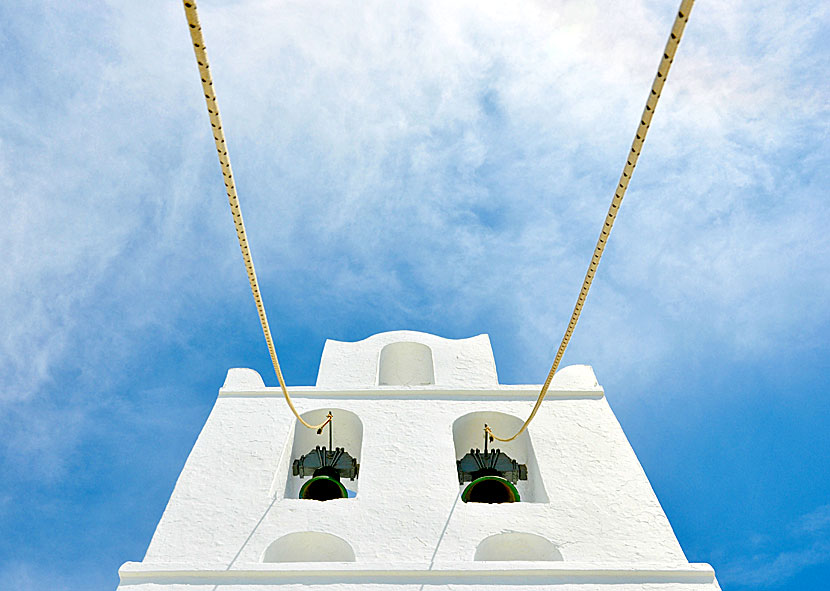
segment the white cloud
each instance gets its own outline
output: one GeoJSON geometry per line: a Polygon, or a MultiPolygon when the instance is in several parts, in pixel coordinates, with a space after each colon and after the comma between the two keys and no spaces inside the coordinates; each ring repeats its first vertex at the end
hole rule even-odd
{"type": "Polygon", "coordinates": [[[830,561],[830,544],[822,541],[816,541],[806,548],[794,551],[782,552],[772,557],[765,557],[743,565],[728,567],[722,571],[722,580],[747,588],[757,589],[761,585],[772,585],[786,581],[808,567],[830,561]]]}
{"type": "MultiPolygon", "coordinates": [[[[201,14],[251,243],[279,347],[282,325],[321,337],[360,338],[359,330],[434,326],[460,337],[503,326],[511,343],[496,342],[500,372],[521,381],[542,381],[565,327],[671,23],[676,2],[325,2],[201,1],[201,14]]],[[[92,440],[129,442],[177,428],[195,396],[178,388],[147,394],[129,379],[130,368],[181,362],[157,357],[167,341],[199,349],[198,334],[213,331],[233,340],[248,329],[222,322],[234,310],[247,310],[255,333],[256,322],[224,196],[181,5],[165,2],[89,4],[26,2],[1,7],[0,180],[6,222],[0,230],[0,428],[4,474],[51,484],[62,479],[76,452],[92,440]]],[[[814,2],[697,3],[628,195],[566,361],[592,363],[619,380],[646,386],[662,375],[668,360],[686,353],[693,368],[703,354],[769,360],[827,342],[830,245],[824,227],[828,205],[828,7],[814,2]]],[[[794,522],[788,544],[725,568],[722,579],[760,585],[784,580],[810,565],[827,561],[825,506],[794,522]]],[[[21,560],[0,568],[0,580],[11,588],[43,588],[36,565],[21,560]]],[[[16,500],[0,494],[0,513],[16,500]]]]}
{"type": "MultiPolygon", "coordinates": [[[[395,323],[430,317],[455,330],[476,333],[479,315],[495,309],[517,330],[516,346],[527,353],[517,375],[542,375],[566,322],[670,25],[675,3],[629,2],[622,11],[603,3],[398,3],[202,2],[202,20],[252,245],[269,304],[302,299],[311,316],[348,325],[337,302],[370,301],[395,323]]],[[[19,79],[2,93],[2,184],[9,220],[0,238],[5,261],[0,320],[6,403],[56,396],[55,367],[96,368],[88,378],[106,388],[108,368],[128,358],[146,326],[164,335],[199,316],[189,308],[194,296],[216,303],[230,292],[249,305],[180,6],[110,3],[104,11],[32,3],[15,22],[22,41],[19,79]],[[31,28],[27,12],[46,19],[46,29],[31,28]]],[[[806,341],[793,327],[828,323],[821,297],[830,285],[825,233],[828,110],[820,86],[826,75],[826,47],[816,53],[816,40],[829,21],[827,8],[797,3],[699,5],[694,12],[574,344],[573,358],[635,372],[644,357],[657,365],[666,352],[695,342],[718,343],[730,354],[768,354],[783,343],[796,348],[806,341]]]]}
{"type": "Polygon", "coordinates": [[[737,587],[757,589],[761,586],[775,585],[786,581],[811,566],[830,562],[830,544],[827,540],[827,533],[830,528],[830,505],[824,505],[795,519],[789,526],[789,538],[782,536],[765,536],[765,546],[776,546],[777,552],[758,553],[750,557],[734,561],[722,570],[720,577],[722,581],[732,583],[737,587]]]}
{"type": "Polygon", "coordinates": [[[814,510],[802,516],[793,523],[791,529],[793,534],[818,534],[830,530],[830,504],[826,504],[818,507],[814,510]]]}

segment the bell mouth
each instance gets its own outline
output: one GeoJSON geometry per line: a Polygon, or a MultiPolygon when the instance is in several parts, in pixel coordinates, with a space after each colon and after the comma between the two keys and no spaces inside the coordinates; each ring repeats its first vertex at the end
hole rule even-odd
{"type": "Polygon", "coordinates": [[[348,498],[348,494],[346,488],[336,479],[326,475],[320,475],[312,478],[302,486],[299,492],[299,498],[311,500],[324,501],[344,498],[348,498]]]}
{"type": "Polygon", "coordinates": [[[514,485],[507,480],[499,476],[488,475],[480,477],[472,481],[463,491],[461,497],[463,502],[486,503],[494,504],[520,502],[520,494],[514,485]]]}

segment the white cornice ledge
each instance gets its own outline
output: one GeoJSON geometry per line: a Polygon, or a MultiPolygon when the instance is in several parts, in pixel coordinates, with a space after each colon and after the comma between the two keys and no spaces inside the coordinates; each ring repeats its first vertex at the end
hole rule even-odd
{"type": "MultiPolygon", "coordinates": [[[[535,400],[538,396],[542,385],[500,385],[496,388],[439,388],[431,386],[374,386],[363,388],[340,389],[334,388],[320,388],[313,386],[297,386],[288,388],[292,398],[328,399],[345,398],[372,399],[489,399],[512,400],[535,400]]],[[[604,397],[604,390],[600,385],[592,388],[549,388],[546,398],[555,399],[598,399],[604,397]]],[[[283,397],[281,389],[277,387],[231,389],[222,387],[219,391],[219,397],[283,397]]]]}
{"type": "Polygon", "coordinates": [[[503,584],[516,584],[519,578],[523,584],[584,584],[663,583],[712,584],[715,576],[712,566],[702,563],[690,563],[678,565],[648,565],[627,567],[623,565],[549,562],[458,562],[438,564],[431,567],[420,564],[375,565],[356,563],[300,563],[240,564],[227,569],[204,566],[177,564],[150,564],[127,562],[118,570],[122,584],[154,583],[175,584],[241,584],[346,583],[449,584],[453,583],[498,585],[503,584]]]}

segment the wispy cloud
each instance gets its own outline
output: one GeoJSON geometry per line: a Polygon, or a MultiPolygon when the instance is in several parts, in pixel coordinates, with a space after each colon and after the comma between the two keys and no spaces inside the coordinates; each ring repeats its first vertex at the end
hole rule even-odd
{"type": "Polygon", "coordinates": [[[823,505],[808,513],[803,515],[791,525],[791,532],[796,535],[801,534],[818,534],[822,532],[830,532],[830,504],[823,505]]]}
{"type": "Polygon", "coordinates": [[[728,567],[722,571],[721,577],[724,582],[728,582],[739,588],[751,588],[756,589],[760,586],[776,585],[791,578],[806,568],[815,565],[830,562],[830,543],[823,541],[815,541],[810,546],[798,550],[782,552],[776,555],[756,558],[749,563],[728,567]]]}
{"type": "MultiPolygon", "coordinates": [[[[334,312],[325,302],[369,300],[403,323],[434,316],[473,333],[480,309],[499,308],[521,329],[515,342],[529,354],[522,374],[541,372],[562,330],[642,104],[673,10],[661,4],[636,3],[619,15],[590,4],[402,3],[329,4],[313,9],[303,3],[202,4],[202,16],[249,230],[266,293],[334,312]]],[[[179,6],[136,7],[114,4],[94,15],[84,8],[34,3],[8,20],[10,35],[21,42],[12,61],[21,79],[3,92],[1,167],[8,208],[2,245],[7,257],[2,297],[4,401],[20,401],[51,390],[56,367],[98,364],[105,358],[127,356],[131,335],[149,325],[167,331],[176,318],[185,318],[188,298],[222,294],[238,263],[179,6]],[[197,288],[186,280],[205,259],[211,262],[197,288]],[[50,23],[40,34],[27,29],[33,17],[50,23]]],[[[828,18],[828,9],[794,10],[767,2],[763,19],[749,6],[702,7],[694,14],[580,331],[572,356],[634,369],[637,358],[658,358],[678,339],[727,342],[734,355],[805,343],[803,319],[825,326],[828,318],[819,294],[830,288],[828,241],[820,223],[829,208],[820,191],[827,186],[827,110],[818,76],[801,75],[822,66],[813,48],[828,18]],[[629,361],[601,345],[651,324],[632,338],[629,361]]]]}
{"type": "MultiPolygon", "coordinates": [[[[310,15],[304,3],[203,5],[203,19],[243,201],[266,291],[284,294],[286,282],[324,299],[339,296],[376,298],[384,305],[426,315],[449,311],[458,319],[495,300],[526,326],[528,343],[554,343],[573,299],[657,60],[672,9],[652,3],[635,4],[619,15],[582,3],[502,5],[495,3],[367,3],[359,8],[332,3],[310,15]]],[[[25,48],[35,59],[61,67],[63,93],[46,102],[24,104],[20,95],[5,95],[4,191],[15,196],[4,244],[9,255],[3,348],[14,385],[4,396],[23,399],[49,381],[49,372],[82,331],[78,320],[116,285],[118,298],[103,301],[132,328],[154,317],[159,324],[183,302],[164,286],[182,275],[198,256],[214,259],[219,289],[237,261],[227,221],[179,7],[160,6],[157,11],[113,5],[92,21],[83,9],[59,8],[57,15],[84,28],[71,32],[52,16],[57,38],[34,37],[25,48]],[[82,38],[94,26],[106,34],[82,38]],[[57,55],[80,55],[83,59],[57,60],[57,55]],[[121,315],[128,306],[145,313],[121,315]]],[[[801,316],[826,321],[818,294],[828,286],[828,241],[821,229],[826,163],[827,104],[821,100],[820,76],[799,75],[821,64],[812,48],[827,20],[827,9],[790,10],[768,2],[760,29],[755,8],[734,5],[696,9],[588,311],[595,321],[590,348],[619,322],[632,326],[649,320],[643,308],[618,305],[648,287],[652,314],[697,333],[700,339],[729,338],[735,351],[762,349],[784,337],[801,316]],[[687,326],[704,311],[713,322],[687,326]],[[807,294],[795,311],[789,302],[807,294]]],[[[655,336],[640,344],[657,352],[668,337],[655,336]]],[[[43,77],[40,92],[46,96],[58,78],[43,77]]]]}
{"type": "MultiPolygon", "coordinates": [[[[576,295],[676,8],[674,2],[627,2],[623,11],[588,2],[404,2],[324,3],[243,1],[230,4],[204,0],[200,9],[247,225],[272,320],[276,328],[298,326],[318,337],[360,338],[359,330],[434,326],[462,337],[497,325],[510,327],[510,378],[541,382],[576,295]]],[[[37,479],[56,474],[108,408],[123,409],[128,368],[176,363],[158,354],[166,342],[188,343],[251,304],[222,189],[181,6],[170,2],[84,4],[25,2],[1,6],[0,179],[7,221],[0,232],[0,384],[4,458],[21,468],[37,457],[37,479]]],[[[691,20],[567,362],[586,360],[633,381],[654,379],[640,370],[645,359],[654,370],[679,349],[693,357],[714,347],[725,357],[767,356],[808,347],[823,336],[830,318],[823,300],[830,286],[830,244],[822,222],[828,217],[828,137],[826,5],[796,2],[699,4],[691,20]]],[[[235,339],[241,328],[223,325],[222,340],[235,339]]]]}
{"type": "Polygon", "coordinates": [[[736,588],[758,589],[777,585],[790,579],[805,569],[816,565],[830,563],[830,543],[827,535],[830,531],[830,505],[824,505],[795,519],[788,527],[789,536],[765,536],[761,543],[767,547],[777,548],[777,551],[757,553],[750,557],[727,564],[720,574],[721,580],[729,583],[736,588]]]}

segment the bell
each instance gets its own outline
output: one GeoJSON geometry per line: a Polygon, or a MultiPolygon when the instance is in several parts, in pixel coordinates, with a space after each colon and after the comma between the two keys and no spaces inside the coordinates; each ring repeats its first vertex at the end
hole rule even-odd
{"type": "Polygon", "coordinates": [[[317,447],[293,462],[293,475],[302,477],[307,476],[313,477],[301,487],[298,498],[323,501],[342,498],[348,498],[348,492],[340,481],[344,476],[353,480],[357,477],[359,466],[356,460],[342,448],[336,448],[330,451],[325,448],[317,447]]]}
{"type": "Polygon", "coordinates": [[[488,503],[511,503],[520,501],[520,495],[516,487],[506,479],[500,476],[492,475],[487,475],[474,479],[464,490],[461,497],[463,502],[488,503]]]}
{"type": "Polygon", "coordinates": [[[336,475],[332,476],[324,474],[320,474],[313,477],[300,488],[299,495],[300,499],[323,501],[344,498],[348,498],[348,492],[336,475]]]}

